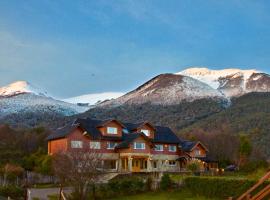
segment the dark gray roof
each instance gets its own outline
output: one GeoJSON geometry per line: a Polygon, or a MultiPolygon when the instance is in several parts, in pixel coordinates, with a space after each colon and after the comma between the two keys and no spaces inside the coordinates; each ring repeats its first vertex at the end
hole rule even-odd
{"type": "Polygon", "coordinates": [[[139,133],[125,134],[124,132],[123,137],[123,141],[116,146],[115,148],[118,149],[124,148],[128,148],[130,143],[131,143],[136,139],[141,136],[146,137],[143,133],[139,133]]]}
{"type": "Polygon", "coordinates": [[[196,141],[190,141],[182,140],[180,143],[181,146],[184,151],[191,151],[192,149],[197,143],[196,141]]]}
{"type": "MultiPolygon", "coordinates": [[[[131,132],[138,127],[139,127],[144,123],[136,123],[138,124],[130,123],[122,123],[124,127],[127,131],[123,131],[123,137],[103,136],[97,127],[109,121],[110,120],[100,120],[88,118],[78,118],[72,123],[71,123],[64,127],[57,129],[54,134],[51,135],[47,137],[47,140],[51,140],[65,137],[66,136],[76,127],[80,127],[88,133],[91,138],[95,139],[114,140],[118,140],[125,141],[130,139],[134,137],[138,134],[131,133],[133,134],[128,134],[126,133],[131,132]]],[[[154,138],[151,142],[158,143],[162,143],[179,144],[181,141],[170,128],[161,126],[154,126],[155,130],[154,138]]]]}
{"type": "Polygon", "coordinates": [[[75,128],[77,127],[72,123],[67,124],[66,126],[56,129],[53,134],[50,135],[45,139],[50,140],[58,139],[66,137],[66,135],[67,135],[75,128]]]}

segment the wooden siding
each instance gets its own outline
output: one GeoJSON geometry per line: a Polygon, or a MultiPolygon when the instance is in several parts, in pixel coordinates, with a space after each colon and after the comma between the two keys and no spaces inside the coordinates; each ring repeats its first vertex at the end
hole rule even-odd
{"type": "Polygon", "coordinates": [[[122,135],[122,126],[116,122],[114,121],[112,121],[107,123],[103,126],[98,128],[102,134],[102,135],[106,136],[121,137],[122,135]],[[112,127],[117,128],[117,134],[108,134],[107,131],[107,127],[112,127]]]}
{"type": "Polygon", "coordinates": [[[49,155],[53,154],[67,151],[67,140],[66,138],[62,138],[60,139],[48,141],[48,154],[51,154],[49,155]]]}

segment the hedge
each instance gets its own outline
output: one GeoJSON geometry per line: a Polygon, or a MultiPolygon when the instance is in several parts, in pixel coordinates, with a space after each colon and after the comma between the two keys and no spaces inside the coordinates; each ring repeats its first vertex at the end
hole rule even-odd
{"type": "MultiPolygon", "coordinates": [[[[216,177],[188,177],[184,179],[184,184],[186,188],[187,188],[194,193],[200,195],[207,197],[214,197],[223,198],[234,197],[238,197],[246,191],[251,187],[257,182],[256,180],[240,178],[217,177],[216,177]]],[[[261,186],[261,188],[265,186],[268,183],[266,183],[261,186]]],[[[258,190],[260,189],[259,187],[258,190]]]]}
{"type": "Polygon", "coordinates": [[[0,189],[0,196],[9,197],[11,197],[13,199],[18,199],[23,197],[24,195],[24,190],[22,188],[15,186],[11,186],[12,185],[8,186],[1,186],[0,189]]]}

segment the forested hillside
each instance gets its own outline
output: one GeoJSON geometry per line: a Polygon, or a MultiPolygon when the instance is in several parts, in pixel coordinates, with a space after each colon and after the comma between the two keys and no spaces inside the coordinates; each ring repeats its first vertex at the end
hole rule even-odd
{"type": "Polygon", "coordinates": [[[155,105],[148,103],[137,105],[130,105],[126,104],[121,106],[108,108],[100,107],[95,108],[88,111],[83,114],[77,115],[80,117],[91,117],[101,119],[115,118],[121,121],[132,122],[137,122],[148,121],[154,124],[168,126],[175,130],[179,130],[199,120],[203,119],[216,113],[220,112],[225,109],[227,103],[221,100],[207,99],[201,99],[190,102],[183,102],[177,105],[155,105]]]}
{"type": "Polygon", "coordinates": [[[269,142],[270,140],[270,93],[250,93],[240,97],[232,99],[232,105],[227,109],[201,120],[186,128],[178,131],[179,135],[187,135],[190,137],[200,137],[203,135],[211,135],[228,134],[235,135],[239,134],[244,135],[248,135],[252,142],[254,149],[264,155],[268,157],[270,156],[269,142]]]}

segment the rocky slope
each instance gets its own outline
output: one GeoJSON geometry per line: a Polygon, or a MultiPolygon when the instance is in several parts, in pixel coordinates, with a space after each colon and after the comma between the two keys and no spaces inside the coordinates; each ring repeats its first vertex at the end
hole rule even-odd
{"type": "Polygon", "coordinates": [[[218,91],[212,88],[208,85],[195,79],[185,76],[181,75],[169,74],[162,74],[155,77],[149,81],[140,86],[136,89],[114,100],[108,101],[100,104],[99,106],[118,106],[126,104],[133,105],[148,103],[155,105],[174,105],[178,104],[183,101],[193,101],[198,99],[209,98],[223,98],[223,95],[218,91]]]}
{"type": "Polygon", "coordinates": [[[7,86],[0,88],[0,122],[7,123],[15,124],[17,123],[26,122],[25,125],[30,124],[25,121],[31,121],[30,125],[31,124],[36,124],[32,122],[35,122],[45,120],[47,117],[53,119],[55,115],[59,117],[64,116],[69,116],[77,114],[85,111],[89,109],[88,107],[83,107],[61,101],[60,101],[48,96],[47,92],[44,91],[24,81],[20,81],[11,84],[7,86]]]}
{"type": "Polygon", "coordinates": [[[213,88],[216,89],[228,97],[240,96],[247,93],[254,92],[270,92],[270,77],[269,75],[256,70],[249,70],[233,69],[213,70],[206,68],[190,68],[175,74],[179,74],[191,77],[201,81],[207,84],[213,88]]]}

